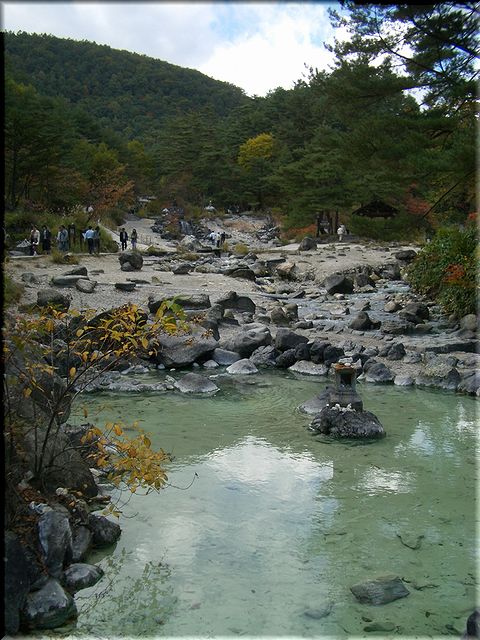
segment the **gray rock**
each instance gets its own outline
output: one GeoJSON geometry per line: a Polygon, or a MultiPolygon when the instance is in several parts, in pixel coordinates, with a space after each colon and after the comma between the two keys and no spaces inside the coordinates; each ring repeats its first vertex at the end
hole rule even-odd
{"type": "Polygon", "coordinates": [[[314,340],[310,347],[310,358],[313,362],[318,363],[323,362],[323,358],[326,347],[330,346],[330,343],[327,341],[318,340],[314,340]]]}
{"type": "Polygon", "coordinates": [[[407,364],[414,364],[420,362],[421,362],[422,358],[420,353],[411,351],[413,352],[407,352],[403,358],[403,362],[407,364]]]}
{"type": "Polygon", "coordinates": [[[42,280],[37,276],[33,273],[29,272],[21,273],[21,277],[22,281],[28,284],[40,284],[42,280]]]}
{"type": "Polygon", "coordinates": [[[191,334],[183,335],[167,335],[162,334],[160,341],[161,346],[153,360],[158,364],[162,364],[170,368],[172,367],[179,368],[190,366],[199,358],[209,359],[212,355],[214,350],[218,345],[217,340],[205,334],[204,330],[200,328],[194,328],[191,334]]]}
{"type": "Polygon", "coordinates": [[[173,384],[181,393],[206,393],[210,394],[218,392],[219,388],[211,380],[200,374],[192,373],[188,373],[173,384]]]}
{"type": "Polygon", "coordinates": [[[327,291],[327,293],[331,295],[335,293],[353,293],[353,283],[352,279],[347,276],[343,274],[332,274],[323,281],[322,285],[327,291]]]}
{"type": "MultiPolygon", "coordinates": [[[[323,362],[328,366],[334,363],[338,362],[339,359],[345,355],[343,348],[339,347],[333,345],[327,344],[323,351],[323,362]]],[[[310,351],[312,354],[312,347],[310,351]]],[[[311,357],[311,358],[313,362],[313,357],[311,357]]]]}
{"type": "Polygon", "coordinates": [[[394,301],[388,301],[384,306],[384,311],[388,313],[393,313],[401,309],[401,305],[398,302],[394,301]]]}
{"type": "Polygon", "coordinates": [[[137,251],[125,251],[119,254],[119,260],[122,270],[141,270],[143,265],[143,258],[141,254],[137,251]],[[123,269],[124,265],[128,263],[132,269],[123,269]]]}
{"type": "Polygon", "coordinates": [[[276,366],[276,359],[280,353],[275,349],[274,345],[267,345],[259,347],[251,354],[250,359],[253,364],[258,367],[272,367],[276,366]]]}
{"type": "Polygon", "coordinates": [[[133,291],[136,287],[136,283],[132,282],[119,282],[114,284],[115,289],[122,291],[129,292],[133,291]]]}
{"type": "Polygon", "coordinates": [[[83,293],[93,293],[97,285],[97,281],[93,281],[84,279],[80,279],[75,283],[75,288],[79,291],[83,293]]]}
{"type": "Polygon", "coordinates": [[[367,312],[361,312],[348,324],[348,328],[360,331],[369,330],[373,328],[379,324],[377,323],[373,323],[369,316],[367,312]]]}
{"type": "Polygon", "coordinates": [[[38,521],[38,534],[44,562],[50,576],[60,578],[65,564],[71,560],[72,556],[72,534],[70,526],[69,519],[65,514],[55,511],[49,507],[45,506],[43,512],[38,521]]]}
{"type": "Polygon", "coordinates": [[[88,276],[80,275],[62,275],[58,276],[53,276],[51,279],[51,284],[55,286],[64,287],[75,287],[78,280],[83,279],[88,279],[88,276]]]}
{"type": "Polygon", "coordinates": [[[15,634],[19,631],[20,619],[20,612],[25,602],[31,586],[40,575],[40,570],[31,554],[21,542],[17,535],[10,531],[6,531],[4,538],[4,629],[7,634],[15,634]]]}
{"type": "Polygon", "coordinates": [[[317,248],[317,244],[316,240],[312,238],[307,236],[308,237],[303,238],[301,242],[299,244],[298,250],[301,251],[305,251],[316,250],[317,248]]]}
{"type": "Polygon", "coordinates": [[[405,347],[404,347],[403,343],[395,343],[390,346],[386,355],[387,360],[394,361],[402,360],[406,353],[405,347]]]}
{"type": "Polygon", "coordinates": [[[277,326],[281,326],[285,327],[290,324],[291,320],[286,313],[283,307],[278,306],[273,309],[270,314],[270,321],[277,326]]]}
{"type": "Polygon", "coordinates": [[[116,542],[119,538],[121,534],[121,529],[118,524],[101,515],[90,514],[88,520],[88,525],[91,530],[93,535],[92,542],[95,547],[101,547],[108,546],[116,542]]]}
{"type": "Polygon", "coordinates": [[[416,252],[412,249],[408,249],[406,250],[402,250],[393,254],[395,258],[401,262],[408,263],[412,262],[416,257],[417,256],[417,252],[416,252]]]}
{"type": "Polygon", "coordinates": [[[124,272],[132,272],[138,270],[128,261],[126,261],[122,263],[120,269],[124,272]]]}
{"type": "Polygon", "coordinates": [[[408,375],[396,375],[394,379],[394,384],[397,386],[411,386],[415,384],[415,381],[413,377],[408,375]]]}
{"type": "Polygon", "coordinates": [[[404,321],[391,319],[391,320],[383,321],[381,326],[383,334],[392,335],[405,335],[413,332],[414,328],[412,324],[404,321]]]}
{"type": "Polygon", "coordinates": [[[70,297],[57,291],[53,289],[44,289],[37,292],[37,305],[41,307],[45,307],[50,306],[54,307],[59,310],[64,311],[68,311],[71,301],[70,297]]]}
{"type": "Polygon", "coordinates": [[[327,388],[319,394],[313,398],[303,403],[299,406],[299,410],[304,413],[311,415],[315,415],[319,413],[329,403],[330,397],[330,388],[327,388]]]}
{"type": "MultiPolygon", "coordinates": [[[[193,294],[191,295],[183,295],[175,296],[175,303],[185,309],[206,309],[211,307],[210,299],[207,294],[193,294]]],[[[171,299],[167,297],[161,297],[149,296],[148,302],[148,306],[150,313],[155,313],[164,301],[171,299]]]]}
{"type": "Polygon", "coordinates": [[[241,359],[241,356],[236,352],[226,350],[220,348],[216,348],[213,352],[212,357],[219,365],[224,366],[228,366],[241,359]]]}
{"type": "Polygon", "coordinates": [[[101,579],[105,572],[99,566],[83,563],[76,563],[71,565],[64,571],[63,582],[66,589],[69,593],[74,593],[78,591],[94,585],[101,579]]]}
{"type": "Polygon", "coordinates": [[[75,275],[78,276],[88,276],[88,272],[86,267],[84,266],[76,266],[71,269],[63,274],[65,276],[75,275]]]}
{"type": "Polygon", "coordinates": [[[22,611],[22,619],[26,627],[36,629],[52,629],[60,626],[77,615],[77,610],[73,599],[71,595],[65,592],[57,580],[50,578],[40,590],[29,593],[22,611]]]}
{"type": "Polygon", "coordinates": [[[236,362],[229,366],[226,370],[229,374],[236,375],[249,375],[258,373],[257,367],[247,357],[236,362]]]}
{"type": "Polygon", "coordinates": [[[82,562],[85,558],[91,546],[93,538],[93,535],[90,529],[86,526],[81,525],[73,528],[72,533],[72,562],[77,563],[82,562]]]}
{"type": "Polygon", "coordinates": [[[367,382],[378,383],[392,383],[394,379],[394,375],[388,367],[382,363],[378,362],[368,367],[365,371],[365,379],[367,382]]]}
{"type": "Polygon", "coordinates": [[[478,323],[478,319],[476,314],[467,314],[460,319],[460,327],[465,330],[473,332],[477,332],[478,323]]]}
{"type": "Polygon", "coordinates": [[[215,360],[211,359],[203,363],[203,368],[208,369],[215,369],[219,367],[219,365],[215,360]]]}
{"type": "Polygon", "coordinates": [[[256,277],[255,272],[251,269],[247,267],[238,267],[240,268],[235,268],[227,271],[226,274],[227,275],[234,278],[247,279],[245,280],[255,281],[256,277]]]}
{"type": "Polygon", "coordinates": [[[320,605],[306,609],[303,614],[307,617],[318,620],[326,617],[332,612],[334,602],[330,601],[329,602],[321,603],[320,605]]]}
{"type": "Polygon", "coordinates": [[[356,411],[336,406],[325,406],[314,418],[310,424],[309,429],[317,433],[329,435],[335,438],[364,438],[362,439],[380,438],[385,436],[385,431],[382,425],[378,419],[373,413],[366,411],[356,411]]]}
{"type": "Polygon", "coordinates": [[[215,303],[224,309],[234,309],[251,313],[255,313],[256,309],[256,305],[249,297],[245,296],[240,296],[234,291],[230,291],[215,302],[215,303]]]}
{"type": "Polygon", "coordinates": [[[279,328],[277,331],[274,344],[276,348],[280,351],[285,351],[296,347],[300,344],[308,342],[308,338],[294,332],[289,329],[285,328],[279,328]]]}
{"type": "Polygon", "coordinates": [[[184,275],[189,274],[192,269],[193,268],[191,263],[188,262],[184,262],[177,265],[172,268],[172,273],[176,275],[184,275]]]}
{"type": "Polygon", "coordinates": [[[295,264],[289,261],[280,263],[276,267],[276,272],[279,277],[286,280],[295,280],[297,273],[297,268],[295,264]]]}
{"type": "Polygon", "coordinates": [[[380,576],[364,582],[352,586],[350,589],[358,601],[363,604],[380,605],[388,603],[404,597],[408,596],[410,592],[405,586],[401,579],[397,576],[390,575],[388,576],[380,576]]]}
{"type": "Polygon", "coordinates": [[[429,309],[427,305],[423,303],[417,302],[409,302],[404,309],[404,311],[413,315],[422,320],[428,320],[430,317],[429,309]]]}
{"type": "Polygon", "coordinates": [[[472,371],[463,375],[457,387],[457,391],[471,395],[480,396],[480,371],[472,371]]]}
{"type": "Polygon", "coordinates": [[[392,280],[396,281],[401,279],[400,267],[397,261],[396,263],[392,264],[386,265],[382,268],[381,268],[379,272],[381,277],[386,280],[392,280]]]}
{"type": "Polygon", "coordinates": [[[263,325],[248,325],[235,335],[231,341],[224,345],[224,348],[239,353],[242,358],[248,358],[258,347],[268,345],[272,343],[272,337],[268,328],[263,325]]]}
{"type": "Polygon", "coordinates": [[[455,391],[460,383],[461,378],[458,370],[447,363],[435,362],[427,364],[419,374],[416,379],[417,386],[435,387],[455,391]]]}
{"type": "Polygon", "coordinates": [[[296,361],[296,349],[292,348],[282,352],[276,357],[275,362],[275,366],[278,368],[288,368],[294,365],[296,361]]]}
{"type": "Polygon", "coordinates": [[[288,368],[289,371],[296,373],[307,375],[322,376],[326,376],[328,373],[328,367],[323,364],[316,364],[311,361],[304,360],[300,360],[288,368]]]}

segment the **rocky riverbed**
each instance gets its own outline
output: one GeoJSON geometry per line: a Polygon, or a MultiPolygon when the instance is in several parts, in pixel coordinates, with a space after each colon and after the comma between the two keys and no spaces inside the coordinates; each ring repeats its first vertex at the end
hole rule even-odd
{"type": "MultiPolygon", "coordinates": [[[[192,321],[190,335],[160,336],[161,350],[147,361],[141,353],[128,370],[124,364],[94,379],[85,391],[106,390],[128,392],[216,394],[215,370],[224,368],[227,375],[254,376],[265,366],[286,369],[304,376],[328,377],[342,364],[354,369],[358,378],[373,384],[435,387],[453,392],[478,396],[480,392],[475,315],[458,319],[445,316],[435,302],[414,295],[403,278],[404,270],[420,248],[402,245],[385,247],[374,243],[307,242],[279,247],[252,242],[247,255],[216,251],[192,237],[177,245],[158,246],[155,256],[130,251],[100,256],[80,255],[77,264],[53,264],[49,256],[11,257],[5,268],[11,278],[25,286],[21,301],[8,313],[21,313],[53,303],[64,309],[93,310],[96,314],[134,302],[151,318],[163,300],[174,298],[185,309],[187,320],[192,321]],[[134,374],[148,372],[149,368],[167,369],[164,381],[138,383],[134,374]],[[186,372],[179,380],[168,375],[169,368],[186,372]]],[[[102,572],[84,562],[90,547],[112,543],[120,534],[120,528],[93,511],[97,495],[94,474],[76,450],[77,459],[62,466],[68,473],[52,479],[53,502],[32,491],[30,508],[39,534],[41,565],[33,561],[18,535],[9,531],[6,550],[9,597],[7,602],[8,630],[15,634],[22,619],[23,628],[55,628],[76,614],[73,593],[99,580],[102,572]],[[74,495],[81,488],[85,499],[74,495]]],[[[82,435],[63,424],[61,439],[74,445],[82,435]]],[[[316,417],[322,407],[319,398],[301,408],[316,417]]],[[[18,486],[22,492],[32,490],[26,477],[18,486]]],[[[61,348],[55,357],[61,375],[61,348]]],[[[325,424],[318,425],[313,418],[312,426],[325,431],[325,424]]],[[[382,425],[373,424],[380,436],[382,425]]]]}

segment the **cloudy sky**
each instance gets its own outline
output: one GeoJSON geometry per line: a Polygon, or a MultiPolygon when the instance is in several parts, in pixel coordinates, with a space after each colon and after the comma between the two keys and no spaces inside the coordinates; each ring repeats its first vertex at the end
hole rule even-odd
{"type": "Polygon", "coordinates": [[[146,55],[184,67],[193,68],[213,78],[230,82],[244,89],[247,94],[261,96],[278,87],[292,88],[294,82],[303,77],[306,71],[304,64],[326,70],[332,61],[332,55],[324,48],[324,42],[333,42],[333,32],[327,13],[328,7],[339,8],[336,2],[121,2],[17,2],[2,2],[2,26],[4,30],[44,33],[80,40],[86,40],[146,55]]]}

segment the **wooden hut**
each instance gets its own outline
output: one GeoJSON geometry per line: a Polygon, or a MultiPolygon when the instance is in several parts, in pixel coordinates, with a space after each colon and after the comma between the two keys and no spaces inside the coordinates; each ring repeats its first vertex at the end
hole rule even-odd
{"type": "Polygon", "coordinates": [[[398,213],[398,209],[389,205],[382,201],[378,200],[374,200],[368,204],[359,208],[351,213],[355,215],[371,218],[376,218],[380,217],[387,218],[394,217],[398,213]]]}

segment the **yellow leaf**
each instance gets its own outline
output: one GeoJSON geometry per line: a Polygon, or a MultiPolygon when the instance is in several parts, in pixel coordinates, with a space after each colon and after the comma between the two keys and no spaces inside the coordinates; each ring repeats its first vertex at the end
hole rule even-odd
{"type": "Polygon", "coordinates": [[[28,398],[31,394],[32,393],[32,389],[30,388],[25,388],[23,392],[24,397],[28,398]]]}
{"type": "Polygon", "coordinates": [[[144,435],[143,438],[143,440],[146,446],[149,447],[151,446],[151,442],[149,438],[148,437],[144,435]]]}
{"type": "Polygon", "coordinates": [[[88,411],[86,407],[83,407],[83,412],[84,418],[87,418],[88,416],[88,411]]]}
{"type": "Polygon", "coordinates": [[[84,334],[84,329],[78,329],[76,333],[76,336],[79,337],[84,334]]]}
{"type": "Polygon", "coordinates": [[[69,375],[72,379],[75,376],[76,372],[76,368],[74,367],[72,367],[69,372],[69,375]]]}
{"type": "Polygon", "coordinates": [[[115,424],[114,427],[115,434],[118,436],[122,435],[123,432],[122,431],[121,427],[117,424],[115,424]]]}

